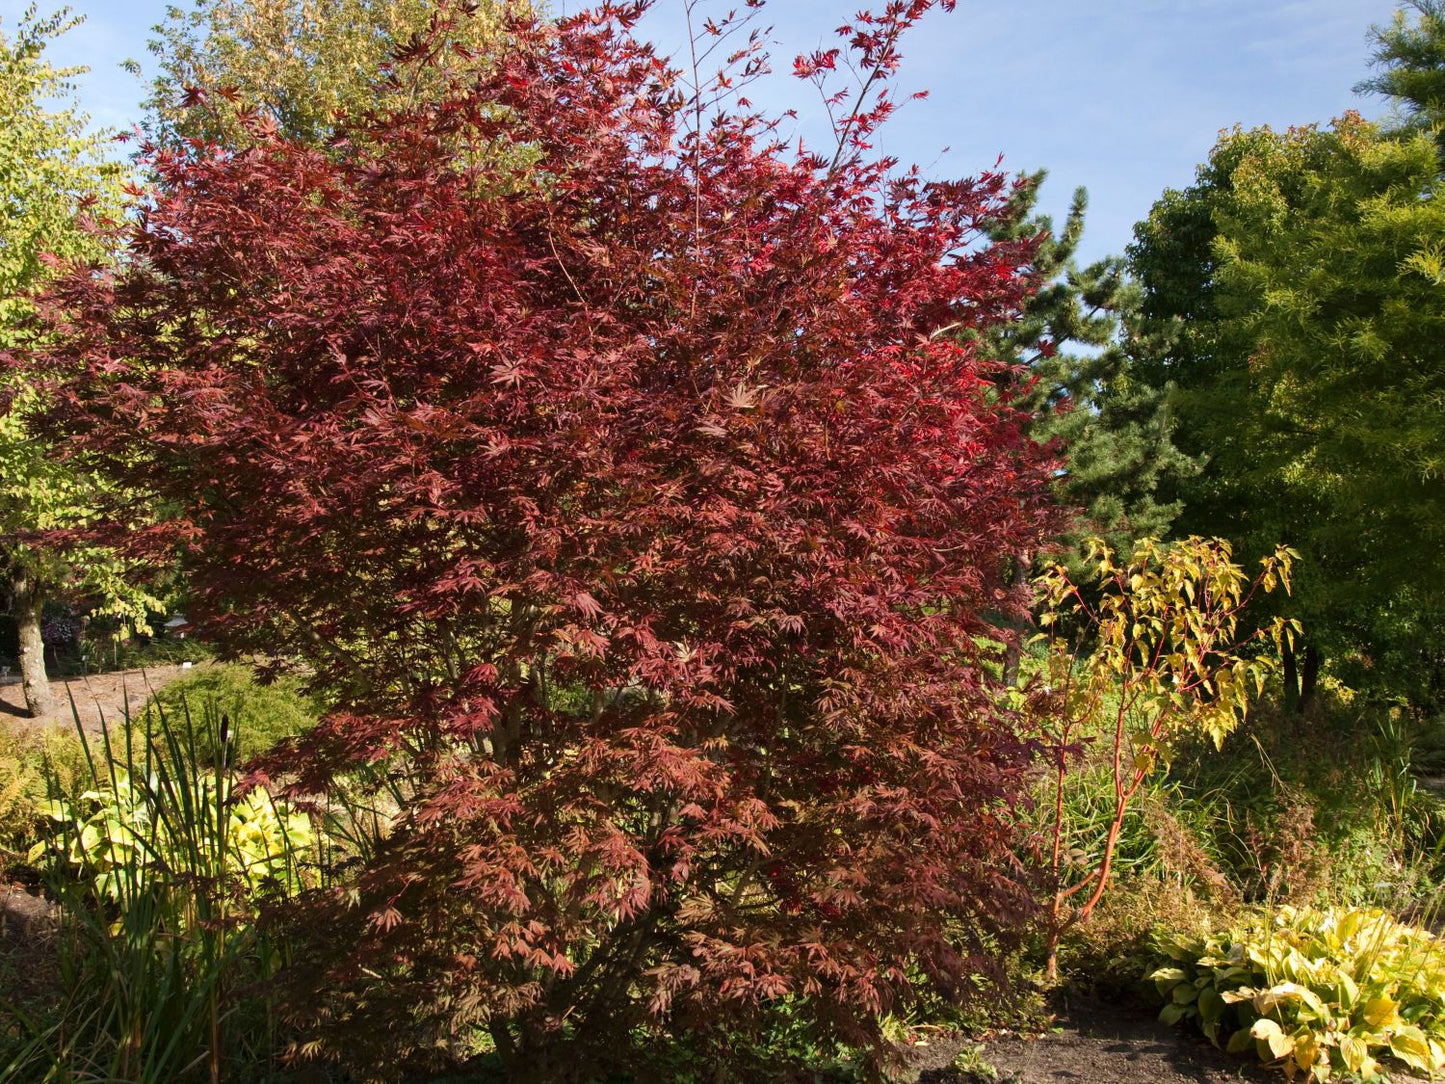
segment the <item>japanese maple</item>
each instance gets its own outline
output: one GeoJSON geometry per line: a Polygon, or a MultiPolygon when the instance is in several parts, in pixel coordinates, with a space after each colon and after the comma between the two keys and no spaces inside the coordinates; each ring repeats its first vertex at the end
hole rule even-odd
{"type": "MultiPolygon", "coordinates": [[[[488,1028],[511,1079],[579,1079],[621,1057],[635,1028],[690,1030],[704,1044],[755,1021],[764,1004],[792,997],[817,1034],[884,1051],[877,1017],[909,997],[911,978],[949,991],[991,967],[992,935],[1029,908],[1009,858],[1015,798],[1031,752],[990,696],[978,645],[1022,604],[1001,577],[1005,555],[1034,548],[1047,522],[1046,465],[997,389],[1010,384],[967,335],[1016,316],[1027,247],[973,244],[1011,194],[1003,174],[934,183],[868,151],[872,133],[892,109],[899,35],[935,4],[896,0],[842,31],[861,94],[829,94],[838,142],[818,153],[786,144],[776,125],[727,92],[759,64],[755,38],[715,80],[677,72],[630,33],[648,3],[613,3],[551,22],[519,16],[479,78],[409,108],[349,119],[352,135],[323,150],[285,140],[257,116],[255,146],[153,151],[157,185],[118,272],[71,276],[51,306],[65,343],[50,358],[63,403],[55,418],[87,458],[175,511],[169,532],[136,544],[184,544],[195,621],[228,650],[304,661],[337,705],[315,734],[268,769],[299,792],[319,793],[363,764],[404,771],[401,810],[353,885],[308,903],[316,950],[297,964],[315,1044],[365,1067],[473,1023],[488,1028]]],[[[800,75],[823,78],[840,56],[828,51],[798,61],[800,75]]],[[[428,54],[419,38],[391,78],[428,54]]],[[[703,47],[730,32],[707,24],[703,47]]]]}

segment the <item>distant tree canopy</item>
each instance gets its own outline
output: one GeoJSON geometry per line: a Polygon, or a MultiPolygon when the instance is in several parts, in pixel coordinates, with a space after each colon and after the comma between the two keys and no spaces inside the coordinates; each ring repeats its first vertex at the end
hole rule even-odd
{"type": "Polygon", "coordinates": [[[495,44],[505,11],[527,10],[529,0],[485,0],[479,4],[433,0],[195,0],[190,10],[171,7],[149,46],[161,66],[147,102],[153,135],[168,143],[195,136],[232,144],[249,141],[243,119],[249,110],[275,124],[285,136],[319,145],[333,135],[338,117],[356,117],[379,105],[385,67],[394,55],[425,35],[434,62],[426,67],[407,65],[405,78],[389,86],[403,101],[436,88],[449,75],[475,68],[495,44]],[[217,108],[195,109],[198,94],[212,99],[217,108]],[[444,25],[445,33],[435,33],[434,20],[444,25]]]}

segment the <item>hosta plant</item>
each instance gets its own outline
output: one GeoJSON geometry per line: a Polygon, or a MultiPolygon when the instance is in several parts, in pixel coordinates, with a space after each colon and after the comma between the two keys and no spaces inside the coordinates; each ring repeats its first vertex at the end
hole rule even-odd
{"type": "Polygon", "coordinates": [[[232,792],[230,781],[207,772],[187,784],[197,815],[186,822],[167,815],[167,803],[160,795],[172,785],[156,771],[136,777],[120,769],[109,784],[84,792],[75,803],[52,798],[45,813],[56,827],[49,838],[33,845],[29,857],[91,880],[98,894],[113,900],[122,898],[124,878],[139,872],[141,880],[170,876],[178,866],[178,851],[193,848],[208,868],[221,868],[227,881],[250,897],[275,888],[293,891],[301,886],[296,855],[308,853],[314,841],[309,817],[277,802],[260,786],[240,796],[232,792]]]}
{"type": "Polygon", "coordinates": [[[1445,943],[1421,928],[1400,923],[1385,912],[1373,909],[1324,909],[1284,907],[1272,915],[1254,915],[1225,932],[1199,936],[1163,936],[1157,949],[1170,960],[1147,976],[1165,1003],[1160,1015],[1166,1024],[1192,1020],[1210,1040],[1234,1053],[1256,1053],[1261,1060],[1280,1065],[1291,1079],[1302,1074],[1321,1082],[1346,1073],[1369,1079],[1380,1071],[1382,1060],[1392,1057],[1413,1069],[1434,1074],[1445,1068],[1445,943]]]}

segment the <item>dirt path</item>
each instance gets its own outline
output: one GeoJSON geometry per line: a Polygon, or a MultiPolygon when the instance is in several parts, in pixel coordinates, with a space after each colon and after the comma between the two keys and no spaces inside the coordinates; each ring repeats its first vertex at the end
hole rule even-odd
{"type": "MultiPolygon", "coordinates": [[[[1141,1004],[1074,996],[1060,1003],[1055,1028],[1040,1036],[999,1035],[983,1043],[981,1060],[996,1071],[998,1084],[1222,1084],[1241,1081],[1283,1083],[1283,1074],[1223,1053],[1196,1034],[1160,1024],[1151,1009],[1141,1004]]],[[[974,1084],[991,1078],[963,1073],[950,1067],[956,1052],[977,1043],[952,1041],[930,1049],[915,1049],[919,1084],[974,1084]]],[[[1406,1078],[1392,1074],[1391,1080],[1403,1082],[1406,1078]]]]}
{"type": "Polygon", "coordinates": [[[27,717],[21,685],[17,681],[0,685],[0,724],[39,729],[60,727],[69,730],[74,726],[71,704],[72,697],[75,709],[87,731],[98,731],[101,720],[114,724],[124,717],[127,705],[132,713],[137,712],[155,692],[184,673],[180,666],[171,665],[51,681],[57,708],[49,718],[34,719],[27,717]]]}

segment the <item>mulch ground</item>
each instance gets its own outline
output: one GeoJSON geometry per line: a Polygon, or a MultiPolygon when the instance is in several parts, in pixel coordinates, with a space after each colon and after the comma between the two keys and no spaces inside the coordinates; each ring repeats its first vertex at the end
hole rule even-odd
{"type": "MultiPolygon", "coordinates": [[[[1284,1074],[1224,1053],[1193,1032],[1160,1024],[1152,1008],[1130,999],[1106,1000],[1098,997],[1073,995],[1058,1000],[1053,1027],[1039,1035],[1030,1036],[1006,1033],[986,1038],[982,1043],[981,1059],[996,1070],[998,1084],[1222,1084],[1242,1081],[1283,1083],[1284,1074]]],[[[989,1078],[957,1071],[950,1067],[958,1050],[979,1045],[978,1040],[947,1039],[914,1049],[913,1066],[918,1084],[974,1084],[989,1078]]],[[[1391,1079],[1402,1083],[1415,1078],[1392,1073],[1391,1079]]]]}

